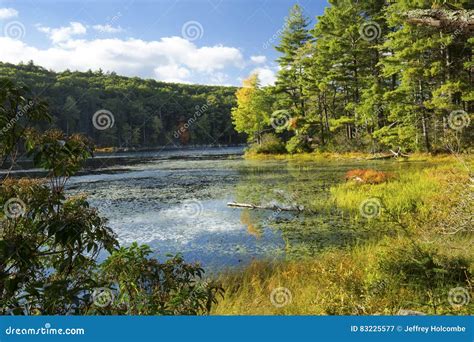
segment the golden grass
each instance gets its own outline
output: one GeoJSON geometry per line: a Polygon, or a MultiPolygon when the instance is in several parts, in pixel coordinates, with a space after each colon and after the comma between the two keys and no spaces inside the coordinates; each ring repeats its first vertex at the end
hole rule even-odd
{"type": "MultiPolygon", "coordinates": [[[[242,270],[225,272],[218,277],[226,290],[225,296],[211,312],[217,315],[327,315],[396,314],[401,309],[417,310],[430,314],[474,314],[474,299],[465,305],[457,307],[451,305],[448,300],[449,289],[461,286],[472,293],[474,266],[474,235],[472,229],[452,235],[444,232],[452,225],[457,226],[461,220],[469,219],[469,204],[463,215],[458,207],[470,184],[469,176],[462,165],[452,162],[457,160],[451,156],[442,156],[429,159],[443,162],[435,167],[425,170],[401,173],[399,179],[378,185],[345,183],[331,189],[332,201],[345,210],[358,213],[363,200],[372,197],[381,198],[386,210],[409,226],[409,232],[401,229],[387,235],[380,241],[374,241],[343,250],[326,250],[316,257],[299,260],[275,261],[256,261],[242,270]],[[451,268],[434,283],[434,279],[407,280],[413,267],[420,268],[423,275],[423,254],[418,258],[413,243],[425,251],[440,265],[453,265],[468,278],[467,282],[449,278],[452,273],[451,268]],[[271,302],[272,291],[279,288],[285,288],[287,292],[280,293],[285,305],[280,307],[271,302]],[[394,264],[402,270],[406,269],[407,274],[393,272],[394,264]],[[462,265],[465,260],[469,265],[466,270],[462,265]],[[453,209],[457,216],[453,218],[453,209]]],[[[386,225],[388,220],[385,214],[385,221],[381,219],[379,225],[386,225]]],[[[306,155],[302,158],[313,158],[313,155],[306,155]]],[[[379,221],[370,221],[372,225],[379,221]]]]}
{"type": "MultiPolygon", "coordinates": [[[[435,310],[427,303],[423,303],[424,288],[418,291],[408,287],[401,287],[386,276],[379,268],[380,256],[388,254],[395,248],[403,248],[409,243],[403,236],[385,240],[381,243],[357,247],[349,251],[328,251],[316,258],[296,261],[278,262],[255,261],[242,272],[229,272],[221,275],[220,279],[226,288],[225,296],[211,313],[215,315],[354,315],[375,314],[390,315],[397,314],[400,309],[409,309],[433,314],[435,310]],[[278,308],[272,301],[272,292],[283,287],[290,292],[282,293],[280,304],[287,304],[278,308]]],[[[448,291],[442,288],[437,295],[437,314],[467,314],[474,311],[474,305],[454,308],[447,301],[448,291]]]]}
{"type": "MultiPolygon", "coordinates": [[[[342,153],[326,152],[299,153],[297,154],[261,154],[247,151],[244,155],[246,159],[253,160],[275,160],[310,161],[337,160],[368,160],[375,155],[361,152],[342,153]]],[[[425,153],[412,153],[409,158],[389,159],[389,160],[402,162],[407,161],[422,161],[444,163],[459,162],[461,160],[466,163],[472,165],[474,159],[472,155],[465,154],[461,155],[447,154],[441,154],[433,155],[425,153]]]]}
{"type": "Polygon", "coordinates": [[[99,153],[111,153],[116,152],[116,148],[114,147],[96,147],[94,150],[94,152],[99,153]]]}
{"type": "Polygon", "coordinates": [[[310,153],[288,154],[261,154],[250,152],[245,152],[245,158],[251,160],[287,160],[304,161],[331,160],[339,160],[348,159],[359,160],[366,159],[369,155],[362,153],[358,152],[348,153],[342,153],[316,152],[310,153]]]}

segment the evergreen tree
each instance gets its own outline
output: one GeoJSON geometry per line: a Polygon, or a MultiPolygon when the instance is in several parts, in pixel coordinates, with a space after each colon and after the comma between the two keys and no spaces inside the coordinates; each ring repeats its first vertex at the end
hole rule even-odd
{"type": "MultiPolygon", "coordinates": [[[[381,128],[375,135],[390,145],[403,144],[410,149],[422,149],[429,152],[441,146],[436,146],[439,140],[448,133],[448,122],[450,113],[457,109],[461,110],[468,109],[469,105],[465,100],[472,89],[472,81],[469,71],[464,69],[464,64],[471,60],[472,49],[468,47],[468,34],[460,32],[456,34],[426,25],[406,24],[404,14],[415,7],[413,2],[402,1],[389,7],[388,18],[391,27],[398,28],[388,35],[388,39],[383,47],[387,52],[381,63],[383,67],[385,76],[397,78],[393,88],[386,91],[384,97],[390,112],[389,125],[381,128]]],[[[416,5],[428,8],[432,6],[428,1],[416,5]]]]}
{"type": "Polygon", "coordinates": [[[69,132],[75,132],[77,127],[77,123],[80,118],[80,111],[76,103],[76,100],[71,96],[67,96],[65,103],[63,107],[63,112],[66,129],[66,134],[69,134],[69,132]]]}
{"type": "Polygon", "coordinates": [[[306,100],[303,93],[303,81],[305,77],[305,70],[300,58],[298,58],[298,51],[311,39],[307,28],[309,24],[309,20],[304,15],[300,6],[296,4],[291,10],[288,18],[285,23],[283,31],[281,35],[280,43],[275,49],[282,54],[277,60],[281,68],[277,75],[276,88],[277,92],[285,94],[286,105],[290,107],[296,116],[305,116],[306,108],[306,100]]]}

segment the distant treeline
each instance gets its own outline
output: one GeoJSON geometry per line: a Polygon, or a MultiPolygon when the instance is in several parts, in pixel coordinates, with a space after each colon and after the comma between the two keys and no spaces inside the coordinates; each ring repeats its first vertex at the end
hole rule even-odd
{"type": "Polygon", "coordinates": [[[245,138],[234,130],[230,117],[231,109],[235,104],[235,88],[231,87],[178,84],[160,82],[149,79],[123,77],[113,73],[105,73],[101,71],[76,72],[66,71],[59,73],[47,70],[32,63],[16,65],[0,62],[0,78],[6,77],[27,86],[35,96],[47,102],[53,119],[52,124],[41,128],[58,128],[69,134],[82,133],[92,138],[96,145],[106,147],[145,147],[182,145],[219,144],[236,144],[244,142],[245,138]]]}

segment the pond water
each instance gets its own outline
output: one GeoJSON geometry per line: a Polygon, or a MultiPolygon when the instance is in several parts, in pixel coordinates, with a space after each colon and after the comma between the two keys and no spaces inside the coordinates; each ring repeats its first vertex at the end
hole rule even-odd
{"type": "Polygon", "coordinates": [[[384,170],[391,170],[402,167],[398,162],[299,162],[277,161],[249,161],[242,158],[242,148],[176,151],[164,153],[131,153],[123,155],[99,156],[93,163],[99,166],[89,173],[72,178],[68,188],[69,194],[85,193],[89,198],[91,205],[97,207],[102,215],[108,218],[110,227],[115,231],[121,244],[126,245],[136,242],[150,245],[157,257],[162,259],[168,254],[181,253],[187,261],[199,261],[208,271],[248,264],[253,259],[295,258],[319,253],[323,249],[331,247],[340,248],[367,238],[367,232],[361,226],[335,208],[317,209],[328,200],[330,187],[344,181],[344,175],[347,170],[360,167],[373,167],[384,170]],[[231,201],[271,206],[276,205],[289,208],[304,208],[303,212],[282,212],[270,210],[253,210],[227,207],[227,203],[231,201]]]}

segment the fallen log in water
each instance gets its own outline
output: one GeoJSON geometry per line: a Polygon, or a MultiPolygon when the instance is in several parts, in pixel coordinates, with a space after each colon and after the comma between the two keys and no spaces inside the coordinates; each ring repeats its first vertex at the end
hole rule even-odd
{"type": "Polygon", "coordinates": [[[245,203],[230,202],[226,204],[229,207],[243,208],[252,209],[256,209],[271,210],[278,211],[301,212],[305,209],[301,206],[293,207],[281,207],[276,205],[270,206],[257,205],[245,203]]]}
{"type": "Polygon", "coordinates": [[[386,154],[378,156],[376,156],[368,158],[368,160],[380,160],[384,159],[397,158],[401,157],[404,158],[408,158],[409,156],[409,155],[402,153],[400,147],[398,151],[389,150],[390,152],[390,154],[386,154]]]}
{"type": "Polygon", "coordinates": [[[381,155],[368,158],[366,159],[369,160],[381,160],[394,158],[395,157],[391,154],[387,154],[385,155],[381,155]]]}

